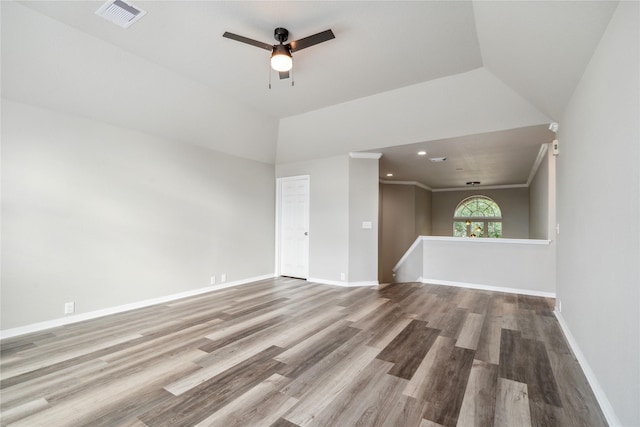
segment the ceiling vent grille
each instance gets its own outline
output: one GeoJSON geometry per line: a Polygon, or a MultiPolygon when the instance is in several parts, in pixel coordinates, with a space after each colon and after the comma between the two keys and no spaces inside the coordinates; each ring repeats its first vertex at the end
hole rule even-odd
{"type": "Polygon", "coordinates": [[[144,16],[147,12],[121,0],[109,0],[94,13],[123,28],[127,28],[144,16]]]}

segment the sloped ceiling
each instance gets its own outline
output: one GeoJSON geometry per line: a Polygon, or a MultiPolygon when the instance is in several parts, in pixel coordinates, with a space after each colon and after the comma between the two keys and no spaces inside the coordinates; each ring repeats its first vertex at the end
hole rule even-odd
{"type": "Polygon", "coordinates": [[[618,2],[600,1],[479,1],[474,3],[474,13],[484,66],[511,87],[530,101],[533,105],[553,119],[558,120],[590,59],[616,7],[618,2]]]}
{"type": "Polygon", "coordinates": [[[558,119],[604,31],[617,3],[606,1],[466,2],[436,1],[414,2],[251,2],[133,1],[149,13],[126,31],[93,14],[103,3],[90,1],[25,2],[2,1],[2,97],[84,116],[183,142],[194,143],[234,155],[271,163],[332,155],[341,152],[377,148],[533,125],[558,119]],[[220,37],[225,30],[270,43],[275,26],[288,27],[294,40],[331,27],[337,38],[295,54],[294,85],[273,75],[273,88],[269,89],[268,52],[220,37]],[[457,108],[451,99],[440,112],[437,104],[445,100],[452,81],[465,91],[455,93],[460,105],[472,103],[473,108],[457,108]],[[411,109],[418,107],[439,113],[438,120],[428,120],[411,109]],[[439,93],[438,102],[417,98],[428,93],[439,93]],[[520,117],[508,113],[514,102],[518,105],[520,117]],[[392,122],[384,119],[384,102],[392,122]],[[357,133],[356,123],[361,129],[364,122],[367,132],[357,133]]]}

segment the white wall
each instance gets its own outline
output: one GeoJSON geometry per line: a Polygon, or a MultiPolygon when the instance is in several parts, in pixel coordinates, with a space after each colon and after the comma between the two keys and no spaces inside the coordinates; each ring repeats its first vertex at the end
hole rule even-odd
{"type": "Polygon", "coordinates": [[[401,258],[392,268],[395,275],[395,282],[399,283],[414,282],[419,282],[422,280],[424,259],[423,258],[423,251],[424,245],[422,237],[418,237],[401,258]]]}
{"type": "Polygon", "coordinates": [[[300,175],[310,175],[310,187],[309,279],[317,282],[350,285],[377,283],[378,229],[378,159],[354,159],[347,155],[333,157],[308,161],[276,165],[276,174],[277,178],[300,175]],[[362,221],[372,221],[372,229],[362,229],[362,221]]]}
{"type": "Polygon", "coordinates": [[[554,252],[546,241],[507,239],[478,239],[443,237],[423,237],[423,269],[422,280],[427,283],[448,284],[470,287],[477,287],[521,293],[549,296],[555,295],[555,268],[554,252]]]}
{"type": "Polygon", "coordinates": [[[549,231],[549,213],[550,205],[549,201],[550,187],[550,158],[552,157],[551,150],[547,150],[544,158],[541,162],[536,174],[530,184],[529,189],[529,238],[534,239],[548,239],[552,237],[548,235],[549,231]]]}
{"type": "Polygon", "coordinates": [[[273,273],[274,241],[274,165],[226,155],[193,145],[173,142],[91,120],[2,100],[2,330],[63,317],[64,302],[76,301],[76,313],[84,313],[210,286],[210,275],[226,273],[229,282],[273,273]]]}
{"type": "Polygon", "coordinates": [[[309,278],[336,282],[341,281],[341,273],[348,274],[349,260],[349,157],[345,155],[328,158],[287,164],[276,165],[276,174],[277,178],[300,175],[310,175],[309,252],[309,278]]]}
{"type": "Polygon", "coordinates": [[[476,239],[435,236],[419,236],[393,269],[399,282],[418,281],[429,283],[553,297],[555,293],[555,251],[546,240],[512,239],[503,238],[499,239],[488,238],[476,239]]]}
{"type": "Polygon", "coordinates": [[[615,425],[640,426],[640,177],[640,106],[639,63],[640,18],[638,2],[620,2],[605,33],[567,107],[560,123],[560,154],[557,159],[557,204],[560,233],[557,237],[557,300],[562,302],[562,317],[611,406],[603,405],[615,425]],[[611,416],[614,411],[618,424],[611,416]]]}

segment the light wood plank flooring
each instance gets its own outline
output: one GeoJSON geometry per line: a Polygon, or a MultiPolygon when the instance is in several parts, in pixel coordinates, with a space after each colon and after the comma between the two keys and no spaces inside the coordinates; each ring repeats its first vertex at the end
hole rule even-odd
{"type": "Polygon", "coordinates": [[[292,279],[276,278],[10,339],[1,342],[1,424],[14,426],[226,426],[393,426],[435,427],[440,426],[602,426],[607,425],[592,392],[551,311],[554,301],[542,298],[412,283],[373,288],[341,288],[292,279]]]}

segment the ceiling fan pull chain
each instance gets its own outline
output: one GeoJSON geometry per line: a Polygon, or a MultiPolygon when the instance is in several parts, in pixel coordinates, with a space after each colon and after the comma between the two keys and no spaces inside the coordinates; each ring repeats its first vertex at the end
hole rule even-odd
{"type": "Polygon", "coordinates": [[[294,84],[294,72],[293,67],[294,69],[293,65],[290,71],[291,77],[291,85],[293,88],[294,84]]]}
{"type": "Polygon", "coordinates": [[[269,84],[268,86],[270,90],[272,86],[271,85],[271,77],[272,79],[271,74],[272,74],[270,65],[266,68],[268,68],[269,78],[269,84]]]}

